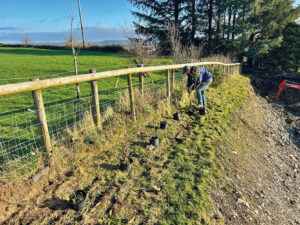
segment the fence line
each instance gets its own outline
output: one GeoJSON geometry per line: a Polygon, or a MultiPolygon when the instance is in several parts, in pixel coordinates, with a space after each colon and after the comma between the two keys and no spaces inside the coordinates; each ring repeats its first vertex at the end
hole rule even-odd
{"type": "MultiPolygon", "coordinates": [[[[102,72],[89,74],[78,75],[65,77],[48,79],[44,80],[38,80],[31,82],[25,82],[12,84],[2,85],[0,87],[0,96],[25,92],[55,87],[71,84],[93,81],[94,80],[125,75],[159,71],[175,69],[179,69],[183,68],[186,64],[179,64],[175,65],[161,66],[143,67],[124,69],[102,72]]],[[[223,65],[228,67],[229,69],[234,66],[239,66],[239,63],[235,64],[227,64],[216,62],[204,62],[200,63],[193,63],[187,64],[191,66],[210,65],[223,65]]]]}
{"type": "MultiPolygon", "coordinates": [[[[23,108],[16,110],[16,114],[9,118],[0,119],[0,178],[2,177],[5,166],[9,166],[17,160],[21,162],[23,170],[23,165],[31,165],[30,161],[37,161],[36,155],[29,154],[39,149],[43,152],[42,156],[47,156],[52,149],[52,145],[50,137],[58,137],[66,127],[70,127],[82,119],[85,112],[88,111],[92,113],[94,123],[98,130],[101,130],[101,115],[108,105],[115,107],[115,104],[118,99],[118,94],[128,89],[130,109],[133,120],[136,116],[134,101],[134,88],[138,88],[142,95],[146,84],[159,87],[165,84],[167,98],[171,99],[171,92],[174,88],[175,82],[175,70],[180,69],[187,65],[191,66],[208,65],[223,67],[223,71],[229,73],[239,69],[240,63],[228,64],[217,62],[206,62],[204,63],[196,63],[172,65],[157,66],[132,68],[102,72],[97,73],[95,69],[91,69],[89,74],[41,80],[35,78],[28,82],[0,85],[0,96],[5,96],[19,93],[32,92],[33,100],[35,111],[28,108],[23,108]],[[76,99],[59,100],[55,102],[44,103],[43,98],[42,90],[47,88],[57,87],[84,82],[90,82],[91,95],[83,96],[80,101],[76,99]],[[98,87],[97,80],[112,77],[123,76],[127,76],[127,86],[98,92],[98,87]],[[153,80],[148,82],[144,82],[144,76],[146,72],[154,72],[157,71],[166,71],[165,79],[153,80]],[[138,83],[133,83],[132,74],[138,74],[138,83]],[[10,132],[12,128],[16,128],[14,132],[10,132]]],[[[57,93],[52,90],[44,93],[57,93]]],[[[13,171],[6,171],[9,174],[13,171]]],[[[48,163],[44,160],[45,164],[48,163]]],[[[68,88],[62,88],[61,90],[68,88]]]]}

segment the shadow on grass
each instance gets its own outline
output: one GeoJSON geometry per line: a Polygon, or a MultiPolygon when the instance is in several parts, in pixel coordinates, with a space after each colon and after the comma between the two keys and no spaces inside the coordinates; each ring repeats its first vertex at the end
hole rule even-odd
{"type": "Polygon", "coordinates": [[[139,146],[143,148],[145,148],[150,144],[146,142],[134,142],[133,141],[132,146],[139,146]]]}
{"type": "Polygon", "coordinates": [[[43,202],[40,206],[37,207],[42,208],[48,208],[54,210],[61,210],[74,209],[74,208],[73,204],[69,201],[61,199],[54,197],[52,199],[48,199],[43,202]]]}
{"type": "MultiPolygon", "coordinates": [[[[70,50],[59,50],[39,49],[34,49],[30,48],[26,49],[22,48],[16,48],[6,49],[0,48],[0,54],[12,54],[27,55],[46,56],[68,56],[72,57],[72,51],[70,50]]],[[[103,56],[108,57],[110,56],[115,57],[113,56],[121,57],[125,57],[125,55],[124,54],[116,53],[104,52],[81,50],[79,54],[81,56],[103,56]]]]}
{"type": "Polygon", "coordinates": [[[110,164],[106,163],[102,163],[101,165],[100,163],[100,167],[104,169],[113,171],[114,170],[119,170],[120,168],[120,166],[118,165],[110,164]]]}

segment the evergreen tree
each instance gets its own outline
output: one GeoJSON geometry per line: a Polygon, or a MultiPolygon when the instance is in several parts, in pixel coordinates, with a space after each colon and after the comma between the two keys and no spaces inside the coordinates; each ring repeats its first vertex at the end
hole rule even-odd
{"type": "MultiPolygon", "coordinates": [[[[248,56],[248,63],[258,65],[267,65],[266,59],[268,54],[275,54],[274,49],[278,50],[283,40],[282,46],[288,45],[288,37],[282,32],[288,23],[295,21],[299,15],[299,7],[293,8],[293,0],[168,0],[127,0],[139,9],[133,13],[139,21],[135,23],[136,28],[143,34],[149,35],[163,46],[170,49],[169,41],[167,35],[167,22],[174,22],[179,30],[181,43],[184,45],[202,45],[205,54],[217,53],[230,54],[236,58],[241,60],[244,55],[248,56]]],[[[288,33],[297,28],[289,26],[289,30],[284,31],[288,33]]],[[[296,53],[293,49],[293,61],[296,57],[296,53]]],[[[288,65],[285,61],[284,65],[288,65]]]]}
{"type": "Polygon", "coordinates": [[[129,0],[133,5],[137,7],[141,11],[132,11],[133,15],[138,19],[138,22],[134,22],[135,28],[141,33],[151,37],[153,41],[156,40],[162,42],[166,42],[167,28],[167,22],[174,22],[178,28],[182,28],[182,22],[183,0],[164,0],[160,1],[156,0],[129,0]]]}
{"type": "Polygon", "coordinates": [[[250,15],[248,20],[251,25],[249,32],[249,49],[247,53],[249,60],[249,64],[252,66],[253,62],[258,63],[260,59],[264,58],[273,48],[279,47],[282,40],[282,31],[288,23],[294,21],[299,15],[299,8],[293,8],[293,2],[290,0],[255,0],[254,4],[252,4],[250,15]]]}
{"type": "Polygon", "coordinates": [[[292,22],[287,25],[283,31],[283,39],[281,43],[281,46],[274,49],[270,51],[268,57],[265,57],[262,61],[263,66],[268,69],[291,70],[297,71],[300,66],[300,25],[294,22],[292,22]]]}

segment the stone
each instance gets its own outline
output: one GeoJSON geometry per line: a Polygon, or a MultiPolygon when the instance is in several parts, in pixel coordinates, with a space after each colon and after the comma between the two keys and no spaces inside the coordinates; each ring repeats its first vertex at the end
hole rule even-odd
{"type": "Polygon", "coordinates": [[[289,125],[293,124],[294,120],[293,118],[289,116],[290,117],[287,117],[285,121],[287,122],[285,123],[291,124],[289,125]]]}
{"type": "Polygon", "coordinates": [[[246,206],[248,208],[250,208],[250,206],[248,202],[240,198],[237,200],[238,205],[239,204],[242,204],[246,206]]]}
{"type": "Polygon", "coordinates": [[[51,168],[47,167],[39,173],[32,177],[32,179],[31,179],[33,183],[34,183],[38,182],[41,178],[42,177],[47,174],[49,173],[50,169],[51,168]]]}

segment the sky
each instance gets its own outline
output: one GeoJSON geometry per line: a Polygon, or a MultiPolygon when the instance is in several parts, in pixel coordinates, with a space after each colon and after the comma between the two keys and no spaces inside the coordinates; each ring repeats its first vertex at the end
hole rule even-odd
{"type": "MultiPolygon", "coordinates": [[[[0,15],[0,43],[18,43],[25,37],[31,38],[35,43],[62,42],[67,35],[70,29],[70,19],[69,15],[72,10],[72,0],[1,0],[0,15]]],[[[117,40],[124,39],[122,28],[131,26],[133,19],[130,11],[133,10],[132,5],[126,0],[80,0],[84,27],[85,27],[86,41],[91,42],[106,40],[117,40]]],[[[77,35],[80,35],[79,27],[80,29],[77,0],[73,0],[73,9],[75,18],[74,23],[74,29],[78,28],[77,35]]]]}
{"type": "MultiPolygon", "coordinates": [[[[5,0],[0,0],[0,43],[18,43],[27,36],[35,42],[33,43],[64,42],[64,38],[67,37],[70,29],[70,21],[69,17],[73,1],[74,13],[75,17],[74,26],[76,35],[80,37],[78,9],[76,0],[5,0]]],[[[134,19],[130,11],[135,10],[127,0],[80,0],[85,31],[85,38],[87,42],[93,42],[107,40],[120,40],[125,39],[121,28],[130,27],[134,19]]],[[[300,0],[296,0],[294,5],[300,5],[300,0]]]]}

